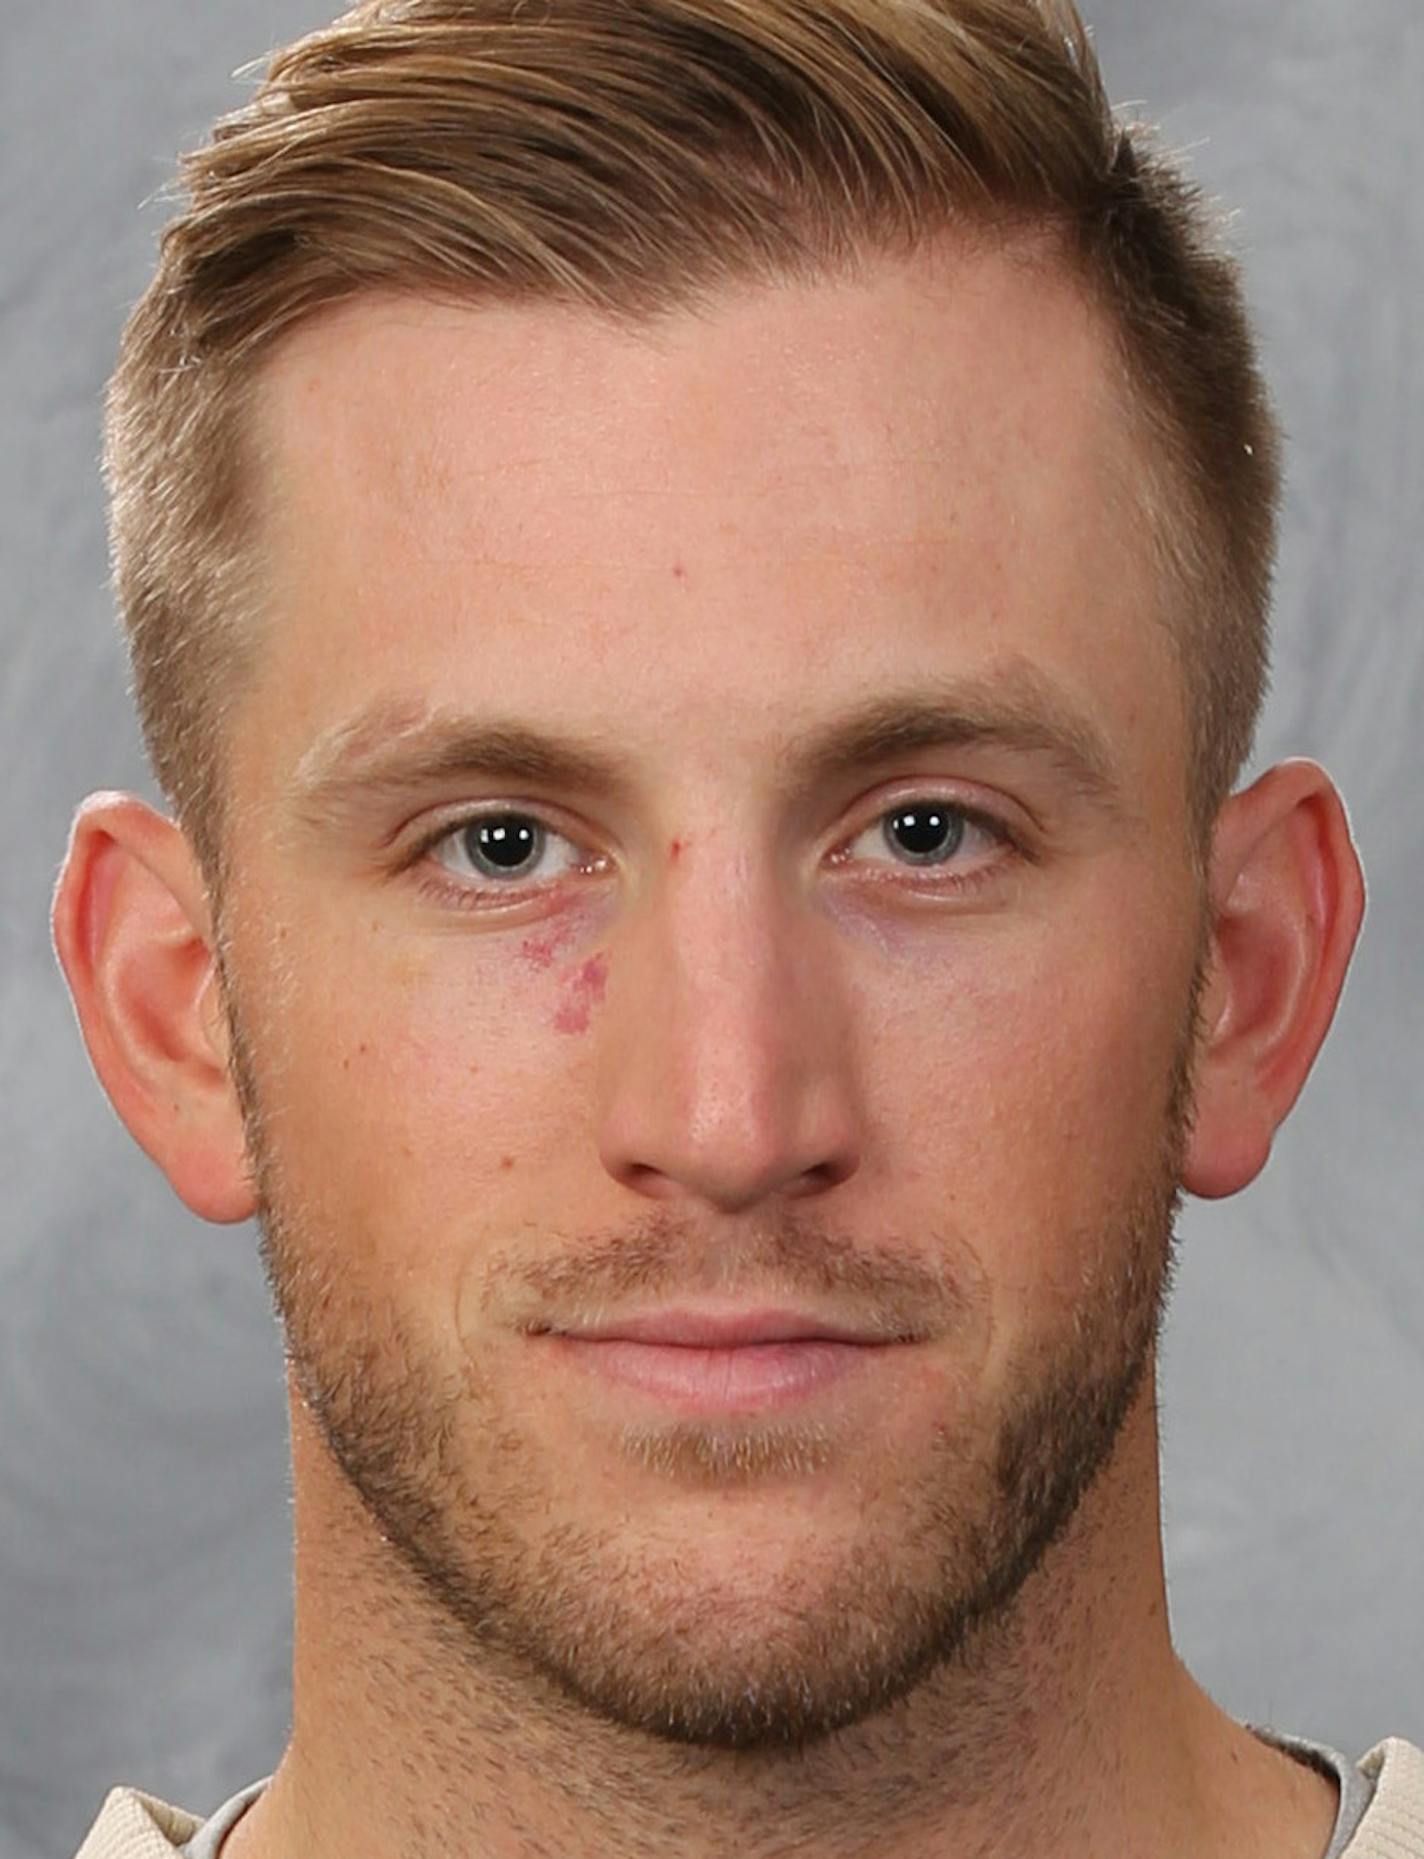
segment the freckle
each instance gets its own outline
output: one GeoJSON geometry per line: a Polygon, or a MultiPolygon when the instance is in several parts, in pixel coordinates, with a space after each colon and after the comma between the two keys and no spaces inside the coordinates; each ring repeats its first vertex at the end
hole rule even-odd
{"type": "Polygon", "coordinates": [[[501,1155],[499,1165],[502,1171],[507,1171],[513,1168],[514,1164],[514,1158],[509,1155],[501,1155]]]}
{"type": "Polygon", "coordinates": [[[363,1056],[366,1055],[369,1049],[367,1042],[359,1042],[358,1049],[358,1054],[363,1056]]]}

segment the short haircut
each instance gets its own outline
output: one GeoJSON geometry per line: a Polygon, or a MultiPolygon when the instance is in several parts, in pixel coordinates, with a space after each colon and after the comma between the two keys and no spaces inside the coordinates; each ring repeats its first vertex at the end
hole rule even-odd
{"type": "Polygon", "coordinates": [[[555,301],[648,320],[738,284],[829,277],[870,257],[910,252],[939,232],[1047,231],[1102,316],[1143,459],[1133,498],[1163,573],[1164,609],[1181,656],[1188,735],[1188,801],[1202,840],[1249,752],[1264,689],[1280,475],[1279,435],[1259,372],[1238,275],[1207,202],[1143,128],[1121,124],[1110,106],[1086,30],[1069,0],[371,0],[273,56],[255,93],[181,163],[187,199],[163,235],[157,273],[128,321],[107,402],[105,449],[116,594],[130,646],[138,711],[154,769],[217,892],[224,870],[224,723],[256,650],[257,499],[248,429],[259,362],[296,323],[357,292],[398,288],[468,303],[555,301]]]}

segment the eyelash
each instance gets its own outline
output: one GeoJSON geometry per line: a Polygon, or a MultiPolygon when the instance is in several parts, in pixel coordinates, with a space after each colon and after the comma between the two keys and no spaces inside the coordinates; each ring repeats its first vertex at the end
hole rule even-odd
{"type": "MultiPolygon", "coordinates": [[[[831,857],[834,863],[865,833],[915,805],[938,805],[965,823],[966,827],[985,833],[1011,859],[1035,863],[1034,853],[999,816],[956,800],[946,794],[930,794],[902,797],[879,811],[840,844],[831,857]]],[[[433,873],[421,877],[417,889],[440,904],[473,911],[498,910],[544,894],[556,880],[523,884],[511,879],[507,887],[494,879],[477,888],[433,873]]],[[[478,808],[443,823],[423,837],[402,861],[401,870],[409,870],[425,862],[436,848],[483,820],[511,817],[533,821],[554,837],[562,839],[577,851],[579,844],[546,820],[536,809],[504,804],[478,808]]],[[[1002,862],[997,859],[963,874],[933,877],[934,866],[901,865],[898,875],[871,880],[903,887],[906,875],[924,874],[922,881],[938,892],[963,895],[1001,876],[1002,862]]]]}

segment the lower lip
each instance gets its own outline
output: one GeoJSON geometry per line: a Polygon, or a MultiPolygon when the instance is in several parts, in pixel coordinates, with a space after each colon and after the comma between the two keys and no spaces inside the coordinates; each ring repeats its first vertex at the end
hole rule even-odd
{"type": "Polygon", "coordinates": [[[890,1345],[852,1343],[819,1338],[719,1347],[651,1344],[619,1339],[591,1340],[560,1336],[552,1338],[580,1367],[612,1382],[696,1413],[761,1410],[805,1398],[837,1383],[886,1349],[890,1345]]]}

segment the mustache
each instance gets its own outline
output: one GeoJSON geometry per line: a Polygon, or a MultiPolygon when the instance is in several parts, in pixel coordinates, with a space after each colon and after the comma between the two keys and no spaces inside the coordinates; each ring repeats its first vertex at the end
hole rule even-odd
{"type": "Polygon", "coordinates": [[[960,1236],[938,1229],[912,1239],[855,1237],[797,1217],[785,1208],[775,1216],[713,1224],[658,1211],[619,1231],[571,1239],[551,1250],[547,1230],[527,1245],[492,1249],[485,1262],[482,1307],[498,1322],[524,1330],[595,1327],[632,1306],[710,1299],[751,1306],[811,1304],[879,1335],[921,1338],[956,1328],[988,1293],[983,1265],[960,1236]]]}

